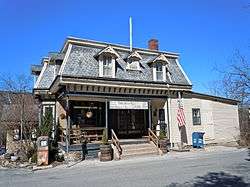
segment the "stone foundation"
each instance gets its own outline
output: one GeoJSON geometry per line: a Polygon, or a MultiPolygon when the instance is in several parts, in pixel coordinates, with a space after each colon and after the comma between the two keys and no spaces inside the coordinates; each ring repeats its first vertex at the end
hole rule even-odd
{"type": "Polygon", "coordinates": [[[72,152],[66,153],[64,155],[64,160],[67,162],[75,162],[83,160],[82,159],[82,155],[80,151],[74,151],[76,152],[72,152]]]}

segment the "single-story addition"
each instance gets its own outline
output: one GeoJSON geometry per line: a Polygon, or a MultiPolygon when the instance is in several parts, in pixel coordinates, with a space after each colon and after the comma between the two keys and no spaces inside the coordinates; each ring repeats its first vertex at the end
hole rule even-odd
{"type": "Polygon", "coordinates": [[[149,132],[154,132],[158,123],[164,128],[172,146],[176,146],[180,141],[192,146],[192,133],[197,131],[204,132],[205,143],[215,143],[235,141],[239,133],[238,110],[237,101],[213,96],[196,93],[192,91],[192,84],[183,69],[179,61],[179,54],[158,50],[158,41],[152,38],[148,43],[148,49],[132,48],[126,46],[71,37],[68,37],[59,53],[49,53],[48,57],[43,58],[41,64],[32,66],[32,72],[36,79],[33,92],[41,102],[40,117],[47,111],[53,112],[55,126],[61,129],[62,142],[68,145],[79,143],[79,137],[83,136],[91,140],[100,138],[103,129],[108,129],[109,139],[114,132],[119,140],[146,137],[149,132]],[[177,114],[181,107],[184,113],[178,121],[177,114]]]}

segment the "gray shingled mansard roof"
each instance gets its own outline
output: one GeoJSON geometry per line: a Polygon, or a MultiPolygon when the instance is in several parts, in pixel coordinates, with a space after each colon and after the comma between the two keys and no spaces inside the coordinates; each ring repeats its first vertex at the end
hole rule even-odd
{"type": "Polygon", "coordinates": [[[40,80],[37,86],[37,88],[41,88],[44,89],[49,88],[53,81],[55,77],[54,72],[55,70],[54,69],[56,65],[47,64],[47,65],[44,72],[43,71],[43,75],[42,75],[40,80]]]}
{"type": "MultiPolygon", "coordinates": [[[[106,47],[103,47],[91,45],[77,44],[73,44],[71,51],[66,61],[62,72],[62,76],[81,77],[99,77],[99,63],[96,55],[106,47]]],[[[162,53],[153,50],[154,53],[148,53],[138,52],[142,58],[140,61],[141,67],[141,71],[129,70],[126,69],[126,59],[129,55],[128,47],[121,47],[125,49],[113,49],[120,55],[116,60],[116,75],[115,79],[127,81],[136,81],[153,82],[153,71],[149,64],[151,62],[158,56],[162,53]]],[[[170,73],[171,81],[167,78],[166,83],[170,84],[191,85],[187,79],[182,71],[178,65],[175,58],[166,56],[170,64],[167,64],[167,68],[170,73]]],[[[38,90],[40,88],[45,89],[50,87],[55,77],[55,72],[56,74],[59,72],[60,66],[49,62],[44,70],[43,74],[40,79],[39,83],[37,86],[38,90]]],[[[52,56],[58,58],[62,60],[65,54],[57,54],[52,56]]],[[[146,49],[145,51],[150,51],[146,49]]]]}

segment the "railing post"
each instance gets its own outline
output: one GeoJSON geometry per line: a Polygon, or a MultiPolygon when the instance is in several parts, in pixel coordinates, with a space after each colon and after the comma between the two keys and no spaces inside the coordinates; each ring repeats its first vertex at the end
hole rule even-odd
{"type": "Polygon", "coordinates": [[[149,143],[151,139],[150,136],[150,131],[148,127],[148,139],[149,143]]]}
{"type": "Polygon", "coordinates": [[[152,121],[151,116],[152,115],[151,108],[151,101],[148,101],[148,109],[149,117],[148,115],[149,121],[149,127],[151,130],[152,125],[152,121]]]}

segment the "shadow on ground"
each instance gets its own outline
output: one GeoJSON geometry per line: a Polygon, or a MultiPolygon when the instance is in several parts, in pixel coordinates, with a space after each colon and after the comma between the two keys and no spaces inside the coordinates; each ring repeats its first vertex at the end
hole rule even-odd
{"type": "Polygon", "coordinates": [[[248,158],[247,158],[244,160],[250,161],[250,148],[248,148],[248,158]]]}
{"type": "Polygon", "coordinates": [[[244,181],[242,177],[237,176],[222,172],[217,173],[215,172],[211,172],[203,176],[199,176],[194,179],[193,181],[184,183],[184,184],[173,183],[169,185],[166,186],[171,187],[179,187],[183,186],[198,187],[238,187],[250,187],[250,184],[245,182],[244,181]]]}

